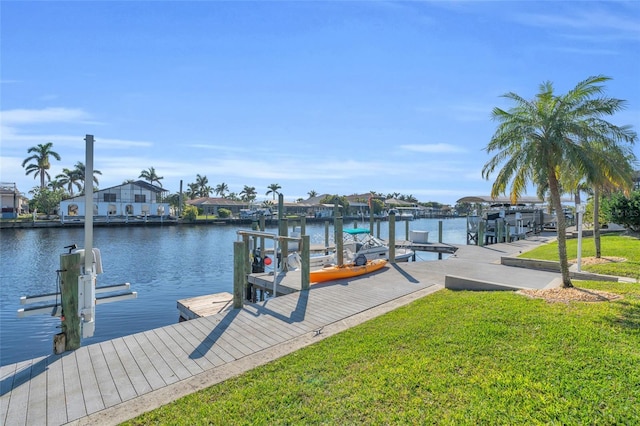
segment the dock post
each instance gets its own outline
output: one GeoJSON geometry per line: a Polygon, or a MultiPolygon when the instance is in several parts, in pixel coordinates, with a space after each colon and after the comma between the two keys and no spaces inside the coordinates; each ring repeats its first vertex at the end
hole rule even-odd
{"type": "Polygon", "coordinates": [[[370,234],[373,235],[374,227],[374,221],[375,221],[373,209],[372,204],[373,204],[371,200],[369,202],[369,217],[370,215],[369,222],[369,226],[370,234]]]}
{"type": "MultiPolygon", "coordinates": [[[[280,249],[280,259],[281,271],[287,271],[287,267],[288,245],[288,239],[279,239],[280,249]]],[[[288,218],[283,218],[279,220],[279,236],[288,237],[288,218]]],[[[277,253],[273,253],[276,257],[277,260],[277,253]]]]}
{"type": "Polygon", "coordinates": [[[329,254],[329,249],[328,251],[329,243],[329,221],[325,221],[324,223],[325,227],[325,255],[329,254]]]}
{"type": "Polygon", "coordinates": [[[379,220],[377,221],[376,222],[377,227],[376,232],[376,237],[379,238],[380,238],[380,231],[381,221],[379,220]]]}
{"type": "MultiPolygon", "coordinates": [[[[444,221],[440,220],[438,222],[438,242],[441,243],[442,243],[443,239],[443,222],[444,221]]],[[[438,252],[438,260],[442,260],[443,256],[442,257],[442,252],[438,252]]]]}
{"type": "Polygon", "coordinates": [[[409,226],[409,221],[407,220],[405,224],[405,241],[409,241],[410,237],[409,226]]]}
{"type": "Polygon", "coordinates": [[[302,290],[308,290],[310,283],[310,235],[301,235],[302,241],[301,266],[301,286],[302,290]]]}
{"type": "Polygon", "coordinates": [[[81,345],[81,327],[80,318],[78,314],[78,282],[82,260],[80,254],[75,253],[65,254],[60,256],[60,283],[61,291],[62,319],[62,331],[65,337],[65,351],[78,349],[81,345]]]}
{"type": "Polygon", "coordinates": [[[306,216],[300,216],[300,235],[306,235],[306,216]]]}
{"type": "Polygon", "coordinates": [[[396,217],[395,212],[392,211],[389,215],[389,263],[395,264],[395,227],[396,217]]]}
{"type": "Polygon", "coordinates": [[[343,229],[343,218],[338,216],[335,220],[335,243],[336,249],[337,263],[340,267],[344,264],[343,241],[342,237],[343,229]]]}
{"type": "MultiPolygon", "coordinates": [[[[251,237],[249,235],[243,234],[242,239],[243,244],[244,242],[244,271],[243,271],[245,291],[243,296],[248,300],[254,300],[253,293],[252,284],[248,282],[247,276],[252,269],[251,264],[250,253],[250,246],[249,242],[251,237]]],[[[255,242],[255,236],[254,239],[255,242]]]]}
{"type": "Polygon", "coordinates": [[[478,246],[484,246],[486,245],[485,238],[485,234],[486,226],[487,224],[485,220],[480,220],[478,224],[478,246]]]}
{"type": "Polygon", "coordinates": [[[245,273],[245,259],[246,243],[243,241],[234,241],[234,263],[233,308],[238,309],[242,308],[243,304],[243,290],[244,282],[246,278],[245,273]]]}

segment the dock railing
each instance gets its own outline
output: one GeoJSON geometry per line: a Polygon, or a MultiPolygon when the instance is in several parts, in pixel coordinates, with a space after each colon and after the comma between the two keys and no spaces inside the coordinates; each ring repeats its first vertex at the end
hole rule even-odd
{"type": "Polygon", "coordinates": [[[310,235],[302,235],[297,238],[260,231],[236,231],[242,240],[234,243],[234,308],[241,308],[243,301],[243,289],[246,288],[245,293],[246,299],[252,299],[252,289],[247,277],[252,269],[252,264],[255,256],[262,256],[263,261],[266,252],[264,241],[268,239],[273,241],[273,295],[276,296],[278,281],[282,273],[287,271],[288,242],[297,242],[301,260],[301,290],[309,290],[310,278],[310,235]],[[280,253],[280,261],[277,260],[280,253]],[[260,246],[257,245],[260,240],[260,246]]]}

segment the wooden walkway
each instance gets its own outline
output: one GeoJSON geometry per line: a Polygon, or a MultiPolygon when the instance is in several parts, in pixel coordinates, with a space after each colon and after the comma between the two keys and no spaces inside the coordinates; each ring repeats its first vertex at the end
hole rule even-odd
{"type": "Polygon", "coordinates": [[[0,425],[115,424],[262,364],[412,300],[443,288],[444,276],[441,272],[433,272],[431,261],[388,265],[380,272],[363,277],[312,286],[311,290],[294,293],[221,313],[87,346],[61,355],[52,355],[0,367],[0,425]]]}

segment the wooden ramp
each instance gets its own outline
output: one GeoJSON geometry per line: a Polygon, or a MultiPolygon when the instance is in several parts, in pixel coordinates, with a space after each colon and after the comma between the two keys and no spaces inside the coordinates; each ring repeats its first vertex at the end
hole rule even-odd
{"type": "Polygon", "coordinates": [[[312,343],[338,330],[344,329],[424,295],[442,288],[443,274],[430,272],[430,261],[388,266],[380,272],[357,278],[312,286],[311,290],[301,291],[208,316],[91,345],[60,355],[52,355],[0,367],[0,425],[16,425],[107,424],[116,424],[202,388],[216,383],[312,343]]]}

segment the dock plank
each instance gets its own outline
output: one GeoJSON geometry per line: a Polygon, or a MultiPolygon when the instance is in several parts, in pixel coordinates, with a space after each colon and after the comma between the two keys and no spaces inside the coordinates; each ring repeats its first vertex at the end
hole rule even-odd
{"type": "Polygon", "coordinates": [[[32,367],[29,392],[29,410],[27,410],[26,424],[41,424],[42,419],[46,419],[47,402],[46,385],[47,378],[46,373],[46,359],[42,359],[33,363],[32,367]]]}
{"type": "Polygon", "coordinates": [[[146,334],[138,333],[132,336],[136,341],[147,357],[151,362],[154,368],[166,385],[174,383],[179,380],[177,376],[163,356],[162,357],[155,347],[147,337],[146,334]]]}
{"type": "MultiPolygon", "coordinates": [[[[57,425],[66,423],[68,419],[67,412],[62,362],[63,358],[69,355],[65,355],[48,363],[47,372],[47,423],[57,425]]],[[[20,424],[16,422],[13,424],[20,424]]]]}
{"type": "Polygon", "coordinates": [[[115,383],[110,372],[102,350],[101,346],[97,345],[88,345],[88,351],[91,358],[99,391],[105,407],[110,407],[122,402],[115,383]]]}
{"type": "Polygon", "coordinates": [[[176,378],[180,380],[186,379],[192,375],[187,368],[183,365],[154,331],[153,330],[143,332],[143,334],[153,346],[159,355],[160,353],[162,358],[166,362],[174,373],[176,378]]]}
{"type": "Polygon", "coordinates": [[[67,407],[67,412],[68,420],[72,421],[87,415],[80,379],[80,371],[75,352],[73,352],[62,358],[62,364],[64,383],[65,402],[67,407]]]}
{"type": "Polygon", "coordinates": [[[163,329],[175,342],[184,352],[188,360],[196,364],[202,371],[206,371],[214,366],[214,364],[206,358],[201,346],[201,341],[199,341],[187,330],[184,329],[188,327],[181,326],[178,331],[178,327],[166,327],[163,329]]]}
{"type": "Polygon", "coordinates": [[[112,341],[115,350],[126,373],[126,374],[134,388],[136,395],[141,395],[151,391],[152,387],[147,381],[136,360],[131,353],[124,340],[124,338],[117,338],[112,341]]]}
{"type": "Polygon", "coordinates": [[[126,345],[139,367],[151,389],[155,390],[166,386],[166,382],[162,378],[146,354],[141,346],[135,338],[132,335],[123,337],[123,341],[126,345]]]}
{"type": "Polygon", "coordinates": [[[29,360],[18,363],[13,381],[13,389],[10,395],[10,404],[7,411],[7,417],[18,424],[26,422],[27,414],[27,410],[22,409],[28,405],[30,383],[32,360],[29,360]]]}
{"type": "Polygon", "coordinates": [[[105,408],[104,402],[100,393],[96,377],[95,369],[89,352],[88,347],[82,347],[75,351],[77,361],[82,392],[84,399],[86,410],[88,414],[96,412],[105,408]]]}
{"type": "Polygon", "coordinates": [[[186,323],[191,326],[195,329],[194,332],[199,331],[201,336],[203,340],[210,340],[211,342],[210,347],[208,352],[212,352],[226,363],[234,361],[235,357],[227,351],[225,349],[222,345],[216,344],[215,343],[219,334],[215,334],[211,331],[214,329],[213,326],[207,328],[207,322],[202,320],[205,318],[201,318],[190,321],[186,323]]]}
{"type": "Polygon", "coordinates": [[[109,371],[118,390],[119,396],[122,401],[126,401],[137,396],[134,385],[132,384],[130,379],[127,375],[127,372],[122,364],[115,347],[113,341],[108,341],[100,343],[109,371]]]}
{"type": "Polygon", "coordinates": [[[190,375],[195,375],[204,371],[194,360],[189,357],[189,353],[173,339],[171,335],[167,332],[166,327],[153,330],[154,332],[166,346],[166,347],[185,368],[189,371],[190,375]]]}

